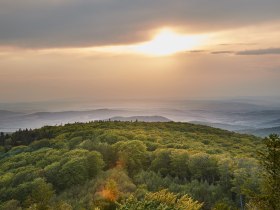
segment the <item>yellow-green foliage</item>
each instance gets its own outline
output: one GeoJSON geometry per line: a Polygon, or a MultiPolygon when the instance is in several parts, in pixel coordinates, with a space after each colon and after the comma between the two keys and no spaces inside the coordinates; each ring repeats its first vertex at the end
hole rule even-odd
{"type": "Polygon", "coordinates": [[[187,195],[180,196],[174,193],[170,192],[166,189],[163,189],[163,190],[156,192],[151,193],[147,193],[147,194],[144,199],[138,200],[134,197],[132,196],[125,200],[124,203],[119,205],[118,210],[166,210],[164,209],[173,210],[199,210],[202,208],[203,204],[198,202],[199,201],[195,201],[187,195]]]}
{"type": "Polygon", "coordinates": [[[187,195],[181,196],[181,197],[175,194],[168,191],[168,190],[165,189],[158,192],[152,193],[148,193],[145,198],[145,199],[149,200],[154,201],[165,204],[168,206],[172,206],[174,209],[183,210],[200,210],[203,205],[203,204],[193,200],[192,198],[187,195]]]}
{"type": "Polygon", "coordinates": [[[261,139],[251,135],[244,135],[205,126],[183,123],[168,122],[162,123],[127,122],[91,122],[83,123],[68,124],[64,126],[47,126],[40,129],[19,131],[6,137],[5,146],[0,148],[0,209],[19,208],[42,209],[46,208],[57,209],[116,209],[118,203],[122,203],[121,209],[141,210],[186,209],[186,210],[209,209],[221,206],[240,207],[240,196],[244,204],[249,201],[253,192],[258,193],[260,189],[259,165],[255,158],[257,150],[263,149],[261,139]]]}

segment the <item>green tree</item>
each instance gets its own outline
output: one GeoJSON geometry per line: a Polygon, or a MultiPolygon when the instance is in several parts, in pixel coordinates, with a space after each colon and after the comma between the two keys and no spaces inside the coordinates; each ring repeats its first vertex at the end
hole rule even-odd
{"type": "Polygon", "coordinates": [[[71,159],[66,163],[64,164],[59,172],[58,178],[59,180],[60,189],[64,189],[68,187],[70,187],[77,184],[81,184],[85,182],[89,177],[89,175],[87,169],[87,160],[84,158],[74,158],[76,159],[71,159]]]}
{"type": "Polygon", "coordinates": [[[119,142],[113,145],[117,152],[119,159],[119,163],[120,165],[125,167],[130,175],[134,174],[138,172],[143,168],[147,158],[146,153],[146,147],[144,143],[140,141],[136,140],[132,140],[134,141],[123,142],[119,142]]]}
{"type": "Polygon", "coordinates": [[[4,146],[5,144],[5,136],[3,132],[1,132],[0,135],[0,146],[4,146]]]}
{"type": "Polygon", "coordinates": [[[171,159],[170,164],[170,175],[173,176],[178,177],[181,179],[186,179],[190,180],[191,176],[189,166],[189,158],[190,160],[188,153],[185,151],[179,150],[175,150],[171,152],[170,159],[171,159]]]}
{"type": "Polygon", "coordinates": [[[170,170],[171,158],[170,159],[171,151],[167,149],[160,149],[155,151],[155,155],[154,159],[151,164],[151,169],[156,172],[159,172],[161,175],[166,176],[169,174],[170,170]]]}
{"type": "Polygon", "coordinates": [[[22,207],[20,206],[20,202],[16,200],[10,200],[8,201],[7,201],[1,205],[0,204],[0,209],[3,210],[22,210],[22,207]]]}
{"type": "Polygon", "coordinates": [[[263,189],[264,191],[263,196],[259,197],[263,202],[266,207],[267,210],[279,210],[280,208],[280,140],[279,135],[275,134],[271,134],[270,136],[264,139],[265,147],[266,145],[265,151],[260,153],[261,164],[263,167],[264,171],[263,175],[264,179],[263,189]]]}
{"type": "Polygon", "coordinates": [[[197,179],[201,181],[206,181],[209,183],[213,183],[219,179],[219,174],[218,165],[216,159],[215,159],[209,155],[204,153],[197,153],[191,157],[190,164],[190,169],[192,176],[192,178],[197,179]]]}
{"type": "Polygon", "coordinates": [[[50,199],[54,196],[54,192],[52,188],[52,185],[45,182],[46,181],[40,178],[39,178],[35,180],[34,181],[34,188],[32,191],[30,196],[26,202],[33,204],[30,206],[36,206],[36,209],[39,210],[45,210],[49,209],[49,205],[50,199]]]}
{"type": "Polygon", "coordinates": [[[140,210],[193,210],[200,210],[203,204],[196,201],[195,201],[187,195],[181,196],[179,196],[166,190],[161,190],[161,191],[153,193],[147,193],[147,194],[144,199],[140,200],[138,200],[134,197],[132,196],[125,200],[123,204],[122,204],[116,209],[121,210],[135,209],[140,210]]]}
{"type": "Polygon", "coordinates": [[[241,209],[245,209],[245,203],[247,202],[248,198],[252,197],[254,193],[258,193],[260,191],[259,186],[260,178],[258,175],[259,168],[258,164],[256,160],[252,158],[242,158],[238,159],[236,168],[233,173],[234,177],[231,181],[232,185],[233,185],[231,190],[237,194],[239,198],[239,205],[241,209]]]}

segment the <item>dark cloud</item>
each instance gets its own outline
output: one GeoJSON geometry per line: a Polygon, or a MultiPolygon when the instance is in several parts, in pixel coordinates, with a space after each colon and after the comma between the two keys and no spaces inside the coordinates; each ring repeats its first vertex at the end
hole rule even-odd
{"type": "Polygon", "coordinates": [[[280,48],[269,48],[265,49],[260,49],[252,50],[240,51],[235,54],[237,55],[263,55],[276,54],[280,54],[280,48]]]}
{"type": "Polygon", "coordinates": [[[58,47],[85,46],[111,44],[127,43],[141,41],[147,38],[149,31],[160,26],[177,25],[189,32],[202,32],[218,30],[254,24],[262,22],[279,20],[280,0],[215,0],[211,1],[207,0],[143,0],[139,1],[125,0],[29,0],[22,1],[6,0],[1,0],[0,5],[0,45],[5,46],[36,47],[58,47]]]}
{"type": "Polygon", "coordinates": [[[247,46],[253,45],[257,45],[257,43],[221,43],[223,44],[218,44],[218,46],[232,46],[235,45],[233,46],[240,45],[249,45],[247,46]]]}
{"type": "Polygon", "coordinates": [[[233,51],[215,51],[211,52],[211,54],[232,54],[235,52],[233,51]]]}
{"type": "Polygon", "coordinates": [[[190,50],[192,51],[188,51],[188,53],[205,53],[209,51],[206,50],[190,50]]]}

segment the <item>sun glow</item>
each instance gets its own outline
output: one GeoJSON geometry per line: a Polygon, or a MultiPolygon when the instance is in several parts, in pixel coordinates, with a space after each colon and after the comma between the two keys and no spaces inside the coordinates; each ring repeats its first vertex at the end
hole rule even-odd
{"type": "Polygon", "coordinates": [[[209,34],[197,35],[190,35],[180,34],[168,28],[160,30],[150,41],[126,45],[103,46],[99,47],[87,48],[88,50],[97,52],[101,52],[119,54],[141,54],[151,56],[165,56],[172,55],[177,53],[196,49],[201,46],[205,44],[209,38],[209,34]]]}
{"type": "Polygon", "coordinates": [[[194,49],[194,48],[202,45],[206,38],[206,36],[204,35],[195,35],[191,36],[179,34],[169,29],[163,29],[150,41],[146,42],[133,46],[130,48],[136,52],[137,52],[150,55],[158,56],[162,56],[171,55],[176,53],[194,49]]]}

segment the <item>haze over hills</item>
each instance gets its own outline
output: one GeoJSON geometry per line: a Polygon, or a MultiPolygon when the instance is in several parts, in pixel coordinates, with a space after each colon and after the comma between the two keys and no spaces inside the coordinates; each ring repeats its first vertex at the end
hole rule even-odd
{"type": "Polygon", "coordinates": [[[252,134],[258,136],[265,137],[269,135],[270,134],[276,134],[280,135],[280,126],[277,127],[265,128],[252,129],[246,130],[240,130],[237,132],[246,134],[249,133],[247,134],[252,134]]]}
{"type": "Polygon", "coordinates": [[[108,119],[108,120],[115,121],[125,121],[123,122],[132,121],[149,122],[170,122],[171,120],[165,117],[159,116],[138,116],[124,117],[116,116],[118,117],[113,117],[108,119]]]}
{"type": "Polygon", "coordinates": [[[68,102],[62,103],[29,103],[24,106],[20,105],[21,109],[17,108],[17,104],[10,104],[10,106],[0,104],[0,108],[5,110],[0,110],[0,131],[7,132],[12,132],[19,129],[32,128],[38,128],[47,125],[57,125],[76,122],[85,122],[97,120],[102,120],[133,121],[137,120],[149,122],[163,122],[167,121],[190,122],[196,124],[202,124],[227,130],[264,136],[268,135],[272,131],[275,133],[280,133],[280,106],[276,103],[259,104],[257,100],[253,101],[213,100],[200,100],[170,101],[164,101],[118,102],[110,103],[112,102],[81,103],[77,104],[68,102]]]}

